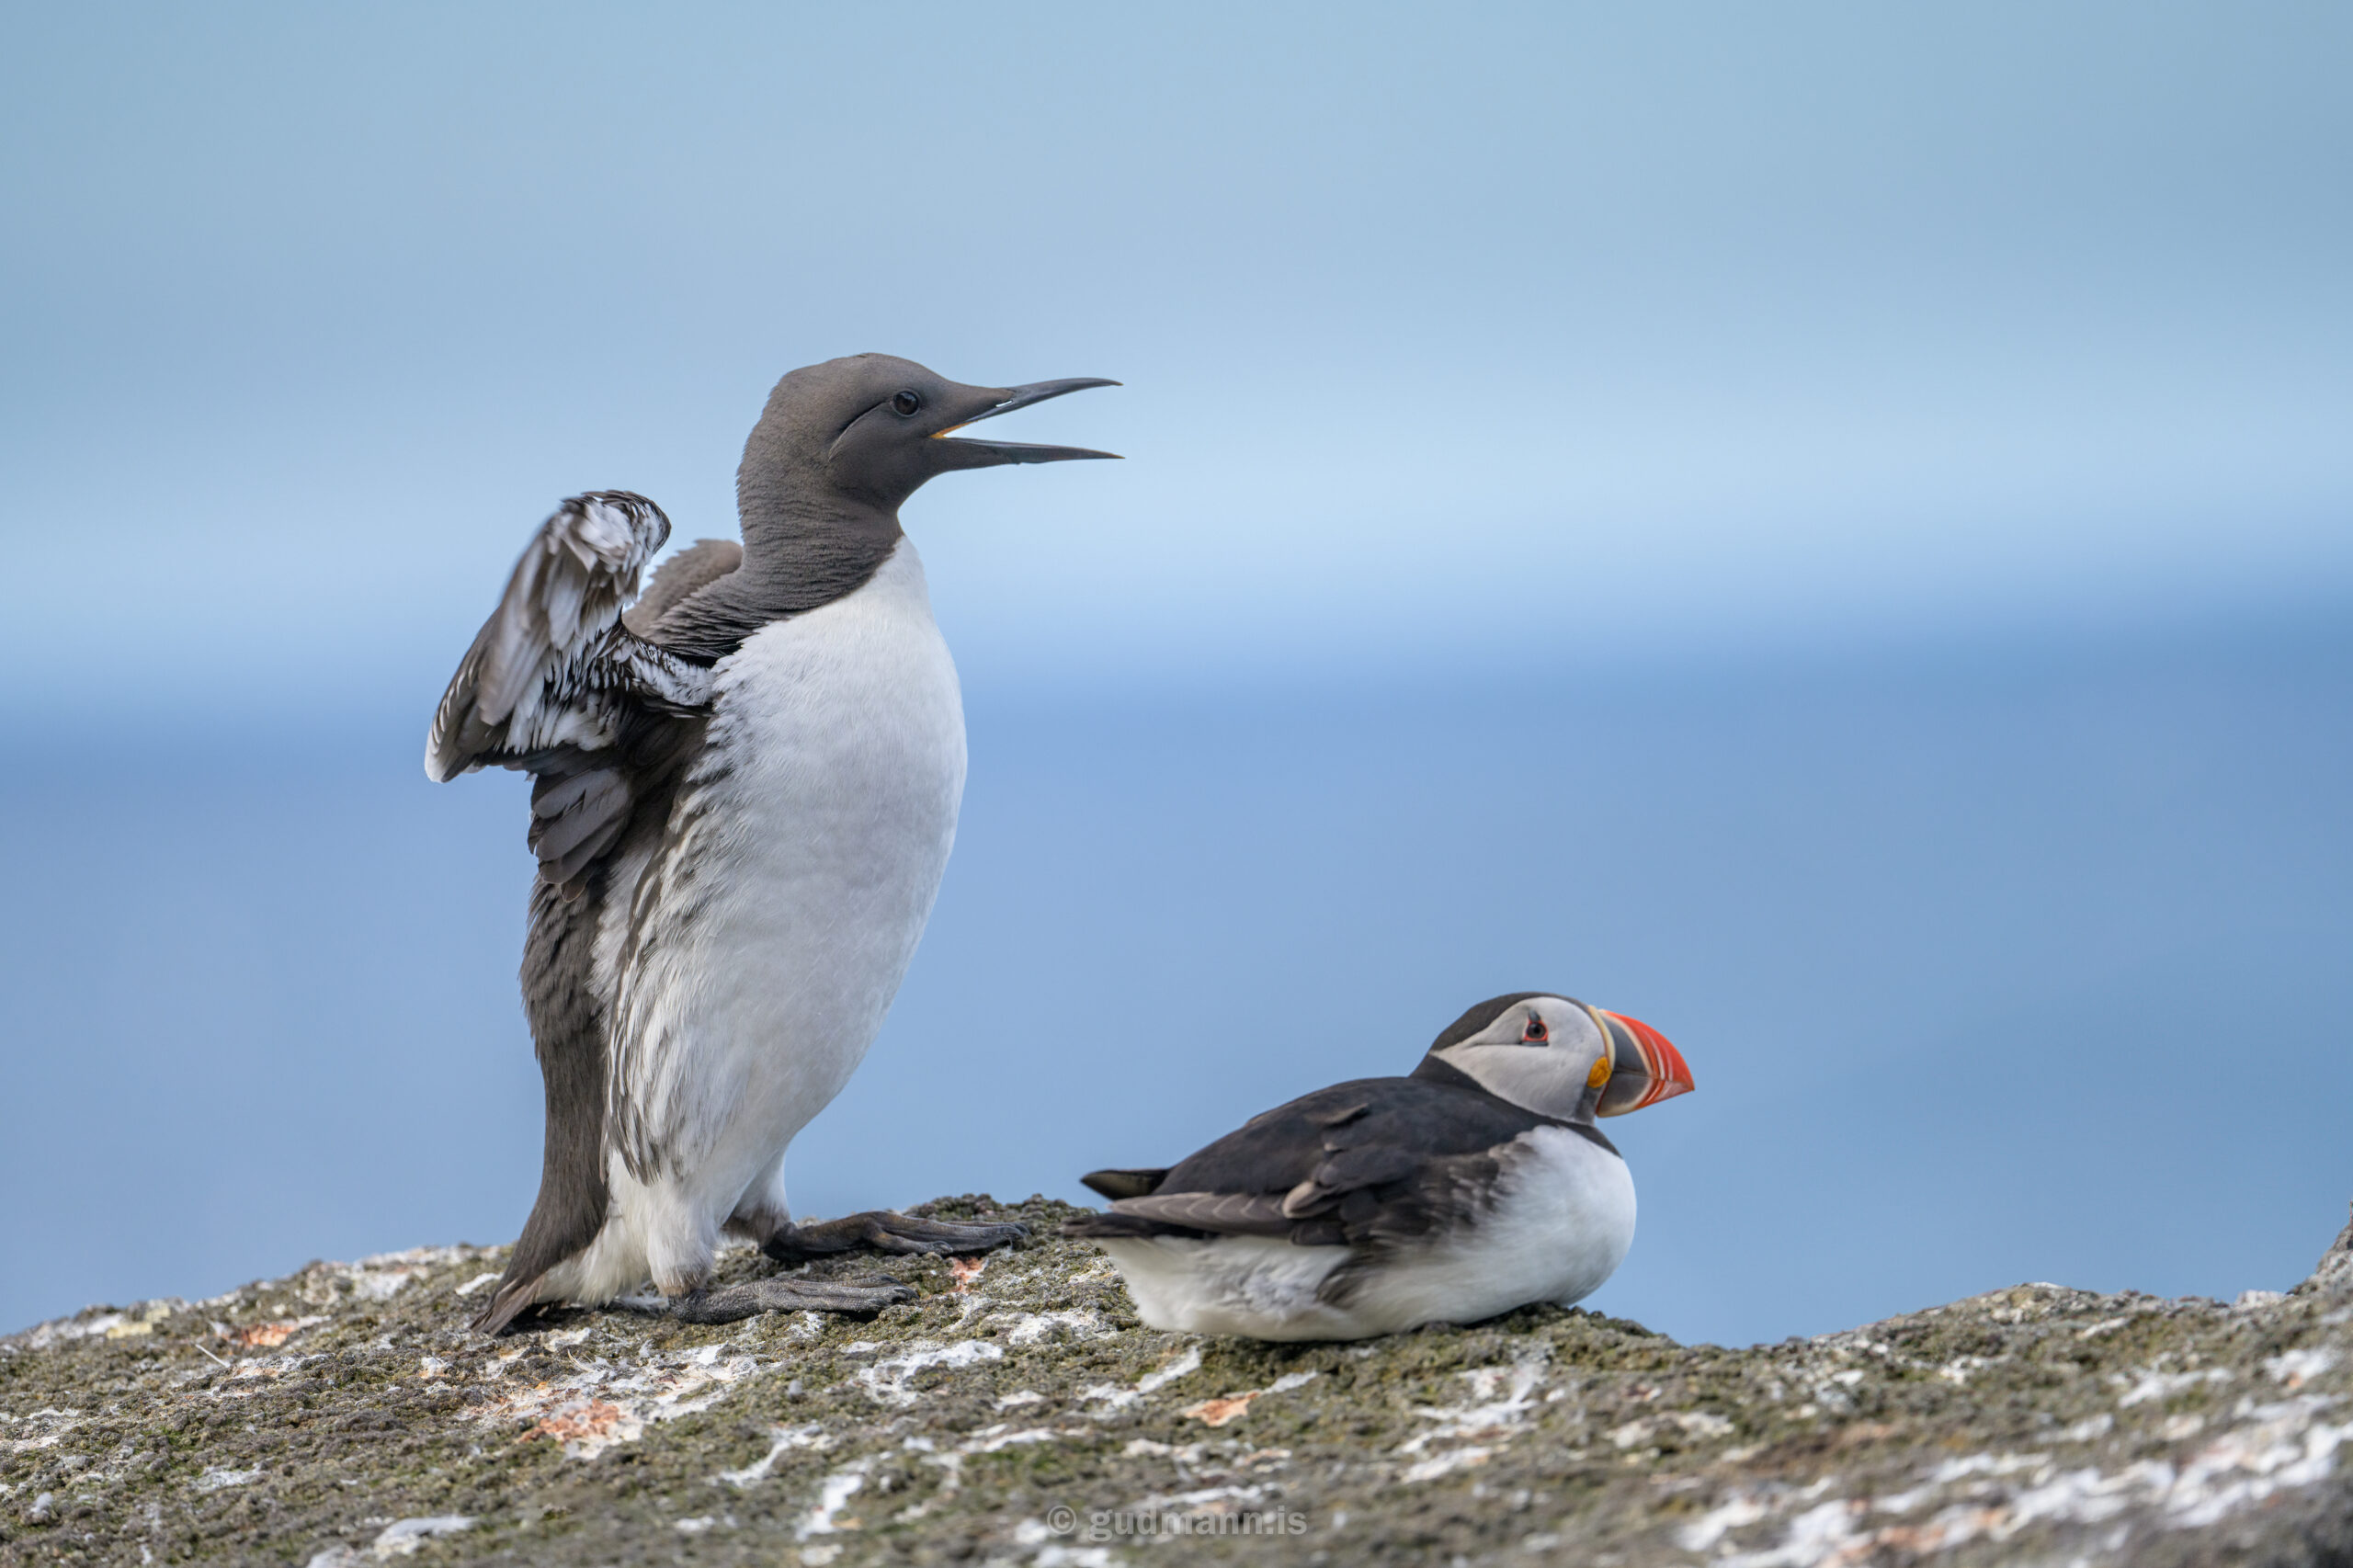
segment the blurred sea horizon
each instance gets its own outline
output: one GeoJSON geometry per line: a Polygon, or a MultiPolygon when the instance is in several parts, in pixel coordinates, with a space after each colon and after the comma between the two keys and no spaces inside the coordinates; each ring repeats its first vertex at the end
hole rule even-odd
{"type": "MultiPolygon", "coordinates": [[[[1654,1022],[1691,1059],[1699,1093],[1610,1125],[1633,1166],[1644,1214],[1632,1257],[1590,1303],[1683,1337],[1737,1343],[1830,1330],[2023,1279],[2220,1296],[2292,1284],[2334,1233],[2353,1185],[2341,1108],[2352,1101],[2353,605],[2298,613],[1967,643],[1916,642],[1534,675],[1500,668],[1111,695],[967,676],[972,768],[956,858],[911,978],[865,1069],[797,1142],[788,1169],[796,1210],[816,1215],[976,1189],[1084,1199],[1082,1170],[1172,1160],[1280,1099],[1346,1077],[1400,1073],[1468,1002],[1505,990],[1556,987],[1654,1022]]],[[[158,723],[18,713],[42,763],[0,776],[0,846],[29,896],[0,911],[0,1033],[19,1043],[0,1142],[0,1181],[40,1199],[0,1213],[0,1329],[105,1301],[211,1293],[309,1259],[512,1235],[538,1177],[538,1085],[514,987],[527,883],[523,781],[503,774],[427,785],[415,760],[434,693],[421,683],[404,704],[158,723]]]]}

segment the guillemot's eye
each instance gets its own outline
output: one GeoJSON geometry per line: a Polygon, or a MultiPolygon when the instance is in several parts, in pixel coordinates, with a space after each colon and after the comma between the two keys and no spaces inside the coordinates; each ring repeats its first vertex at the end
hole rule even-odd
{"type": "Polygon", "coordinates": [[[922,406],[922,400],[919,395],[912,391],[902,390],[892,398],[892,405],[898,414],[904,416],[914,415],[922,406]]]}
{"type": "Polygon", "coordinates": [[[1547,1027],[1540,1017],[1531,1016],[1526,1025],[1522,1038],[1523,1043],[1541,1043],[1548,1040],[1547,1027]]]}

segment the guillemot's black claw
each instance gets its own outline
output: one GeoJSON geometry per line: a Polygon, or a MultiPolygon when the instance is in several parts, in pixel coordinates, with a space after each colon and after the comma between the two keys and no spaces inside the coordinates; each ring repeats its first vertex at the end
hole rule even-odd
{"type": "Polygon", "coordinates": [[[770,1312],[810,1311],[870,1315],[888,1306],[912,1300],[918,1294],[913,1288],[892,1281],[859,1283],[772,1278],[687,1293],[670,1301],[668,1313],[682,1322],[703,1324],[726,1324],[770,1312]]]}
{"type": "Polygon", "coordinates": [[[868,1211],[834,1220],[783,1228],[764,1242],[762,1251],[779,1263],[793,1267],[817,1257],[836,1255],[862,1246],[888,1254],[954,1254],[987,1251],[1026,1238],[1029,1228],[1017,1223],[965,1223],[918,1219],[893,1211],[868,1211]]]}

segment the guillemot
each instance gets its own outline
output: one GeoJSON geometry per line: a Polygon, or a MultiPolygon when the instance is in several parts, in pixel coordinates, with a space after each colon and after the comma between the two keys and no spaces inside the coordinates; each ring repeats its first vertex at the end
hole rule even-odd
{"type": "Polygon", "coordinates": [[[1677,1049],[1645,1023],[1563,996],[1522,992],[1475,1004],[1438,1037],[1412,1075],[1340,1083],[1266,1112],[1171,1168],[1097,1170],[1081,1180],[1112,1201],[1107,1211],[1066,1222],[1064,1233],[1098,1241],[1124,1276],[1144,1324],[1157,1329],[1244,1335],[1266,1340],[1353,1340],[1434,1323],[1473,1323],[1532,1302],[1574,1303],[1614,1273],[1633,1239],[1636,1198],[1624,1159],[1593,1123],[1691,1090],[1692,1075],[1677,1049]]]}
{"type": "Polygon", "coordinates": [[[1019,1237],[1020,1226],[931,1222],[881,1210],[796,1226],[785,1200],[784,1155],[795,1134],[838,1093],[874,1040],[926,923],[952,843],[967,763],[960,687],[898,508],[926,480],[952,470],[1116,456],[1074,448],[949,437],[965,426],[1109,381],[1088,377],[996,389],[959,384],[903,358],[863,354],[795,370],[779,380],[747,440],[736,480],[741,542],[706,540],[672,558],[637,599],[641,573],[670,532],[661,508],[629,491],[570,498],[541,526],[449,685],[430,727],[425,770],[436,782],[489,765],[534,775],[529,842],[539,860],[520,979],[547,1098],[543,1174],[536,1206],[475,1326],[496,1334],[535,1302],[604,1303],[650,1278],[677,1316],[717,1323],[772,1310],[870,1311],[911,1294],[904,1287],[770,1278],[715,1290],[709,1283],[721,1234],[745,1236],[787,1265],[862,1245],[891,1252],[979,1251],[1019,1237]]]}

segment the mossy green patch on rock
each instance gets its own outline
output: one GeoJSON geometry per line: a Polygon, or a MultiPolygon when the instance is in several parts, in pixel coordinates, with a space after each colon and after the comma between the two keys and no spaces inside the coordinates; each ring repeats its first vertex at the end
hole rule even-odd
{"type": "MultiPolygon", "coordinates": [[[[1270,1345],[1146,1330],[1104,1256],[1054,1234],[1067,1206],[964,1197],[919,1212],[1027,1221],[1032,1239],[981,1260],[849,1258],[810,1267],[821,1278],[887,1273],[921,1294],[867,1321],[791,1313],[713,1328],[623,1311],[552,1312],[494,1342],[465,1327],[505,1249],[449,1246],[309,1268],[213,1299],[94,1310],[0,1341],[0,1562],[138,1563],[728,1563],[1501,1562],[1800,1568],[1870,1562],[2334,1562],[2353,1548],[2353,1226],[2297,1292],[2223,1303],[2026,1285],[1836,1335],[1745,1349],[1681,1345],[1625,1321],[1551,1307],[1356,1345],[1270,1345]]],[[[727,1256],[726,1278],[771,1267],[748,1249],[727,1256]]]]}

